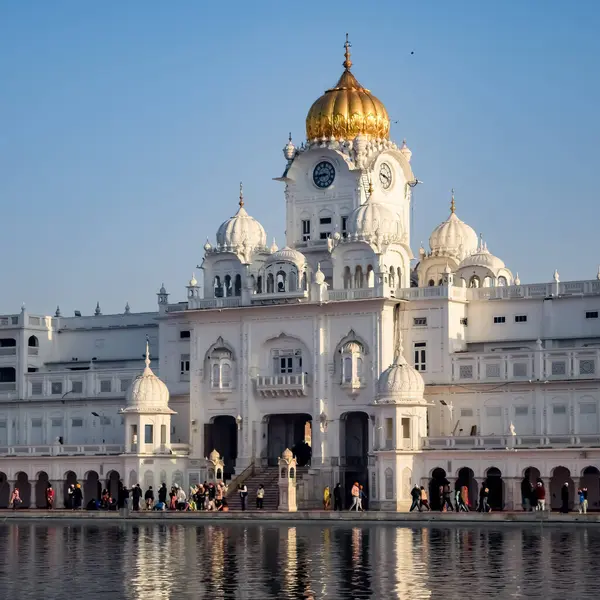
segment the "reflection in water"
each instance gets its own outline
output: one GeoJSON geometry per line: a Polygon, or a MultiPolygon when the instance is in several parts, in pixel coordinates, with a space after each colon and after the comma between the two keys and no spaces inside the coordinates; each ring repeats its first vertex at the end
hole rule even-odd
{"type": "Polygon", "coordinates": [[[33,599],[102,598],[177,600],[188,598],[217,599],[302,599],[455,598],[465,599],[486,597],[544,599],[597,596],[600,592],[600,530],[592,528],[492,527],[453,527],[417,528],[377,525],[362,527],[324,527],[316,524],[284,525],[202,525],[154,524],[132,525],[33,524],[0,524],[0,586],[3,598],[33,599]]]}

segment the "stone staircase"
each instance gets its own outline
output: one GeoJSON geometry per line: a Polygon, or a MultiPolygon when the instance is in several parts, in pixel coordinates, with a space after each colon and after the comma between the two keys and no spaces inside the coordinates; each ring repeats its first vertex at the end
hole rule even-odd
{"type": "MultiPolygon", "coordinates": [[[[268,511],[277,511],[279,494],[278,483],[279,472],[278,467],[256,467],[254,474],[245,479],[245,484],[248,490],[248,494],[246,506],[246,510],[256,510],[256,493],[260,484],[263,484],[265,491],[263,506],[263,510],[268,511]]],[[[227,498],[230,510],[241,510],[241,501],[237,487],[237,485],[234,481],[228,490],[227,498]]],[[[308,467],[299,467],[297,470],[297,480],[308,472],[308,467]]]]}

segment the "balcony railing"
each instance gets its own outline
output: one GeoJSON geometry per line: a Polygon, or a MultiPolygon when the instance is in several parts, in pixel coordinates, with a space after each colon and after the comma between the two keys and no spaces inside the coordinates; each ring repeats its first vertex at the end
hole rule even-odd
{"type": "Polygon", "coordinates": [[[121,445],[108,445],[104,444],[100,445],[57,445],[10,446],[0,446],[0,456],[65,456],[108,455],[117,455],[123,453],[125,447],[121,445]]]}
{"type": "Polygon", "coordinates": [[[0,347],[0,356],[15,356],[16,354],[16,346],[11,346],[13,347],[0,347]]]}
{"type": "Polygon", "coordinates": [[[265,376],[258,376],[256,380],[256,390],[264,397],[287,396],[307,396],[308,375],[304,373],[299,374],[292,374],[265,376]]]}
{"type": "Polygon", "coordinates": [[[12,392],[16,391],[16,382],[0,382],[0,392],[12,392]]]}
{"type": "Polygon", "coordinates": [[[600,435],[553,435],[532,435],[514,436],[510,435],[490,436],[465,436],[429,437],[423,439],[423,450],[487,450],[549,448],[600,448],[600,435]]]}
{"type": "Polygon", "coordinates": [[[375,298],[375,288],[358,288],[356,289],[330,290],[328,296],[330,301],[338,301],[375,298]]]}

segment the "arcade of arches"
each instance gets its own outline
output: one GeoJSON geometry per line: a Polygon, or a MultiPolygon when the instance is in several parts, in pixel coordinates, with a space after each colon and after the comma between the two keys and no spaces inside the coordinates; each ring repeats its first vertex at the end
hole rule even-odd
{"type": "Polygon", "coordinates": [[[588,511],[600,511],[600,469],[594,466],[584,467],[578,476],[574,476],[569,469],[563,466],[558,466],[552,469],[549,476],[542,476],[538,468],[530,467],[524,468],[520,477],[504,477],[499,468],[493,466],[486,469],[482,475],[477,476],[470,467],[461,467],[453,474],[448,474],[444,468],[438,467],[433,469],[428,480],[424,480],[422,484],[428,491],[432,510],[440,510],[441,506],[439,488],[448,483],[453,491],[460,487],[467,486],[470,508],[474,510],[478,506],[479,493],[483,484],[489,491],[488,502],[492,510],[522,510],[523,500],[521,493],[521,483],[528,479],[534,487],[538,481],[542,481],[546,490],[546,506],[557,511],[561,506],[561,489],[565,482],[569,484],[569,510],[576,509],[575,491],[579,488],[588,488],[588,511]]]}

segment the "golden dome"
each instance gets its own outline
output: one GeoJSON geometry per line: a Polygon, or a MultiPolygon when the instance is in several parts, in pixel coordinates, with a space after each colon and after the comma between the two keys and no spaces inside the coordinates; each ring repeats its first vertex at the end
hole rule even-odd
{"type": "Polygon", "coordinates": [[[351,64],[348,37],[346,35],[345,51],[344,72],[335,86],[327,91],[312,104],[306,119],[306,131],[308,140],[319,138],[353,139],[360,134],[364,134],[374,138],[389,138],[390,122],[386,107],[370,91],[362,86],[350,71],[351,64]]]}

